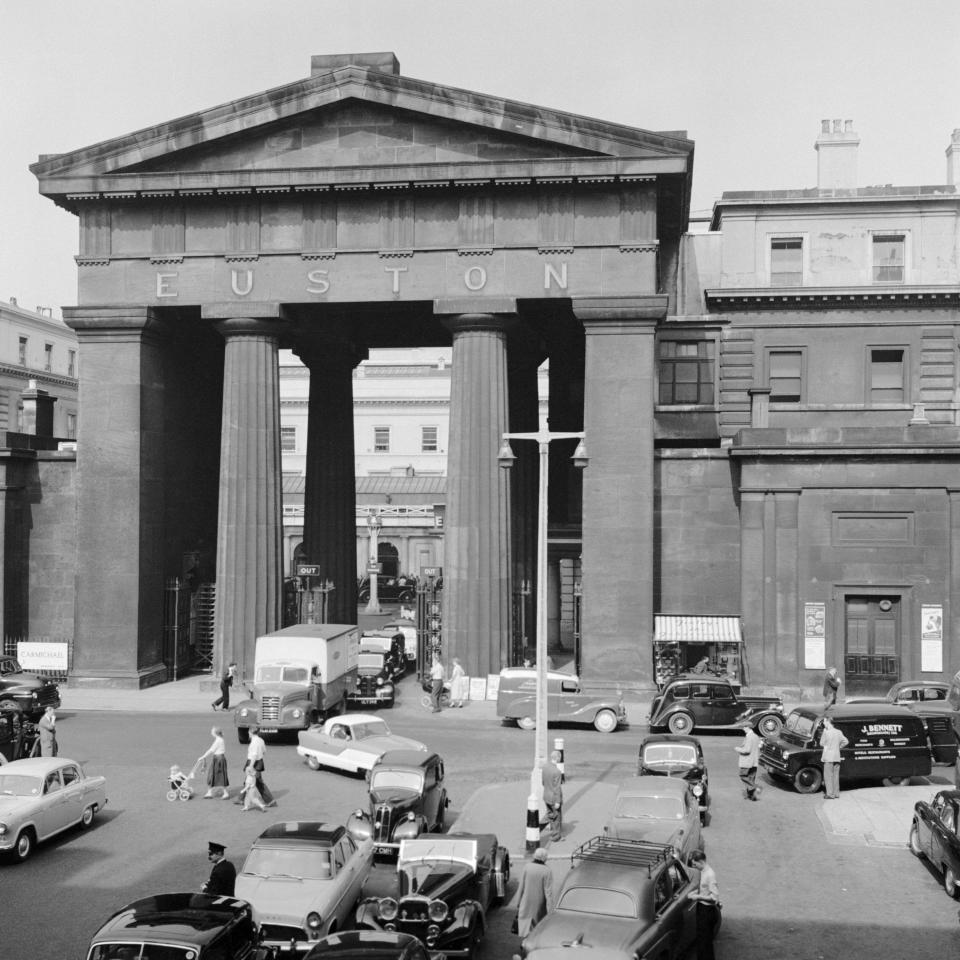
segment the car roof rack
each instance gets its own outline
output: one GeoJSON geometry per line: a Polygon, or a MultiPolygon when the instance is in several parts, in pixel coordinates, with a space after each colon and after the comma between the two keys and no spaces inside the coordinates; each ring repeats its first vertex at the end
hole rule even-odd
{"type": "Polygon", "coordinates": [[[665,862],[672,853],[673,849],[670,845],[638,840],[621,839],[604,836],[596,836],[582,844],[571,853],[571,864],[578,860],[611,863],[640,867],[646,867],[649,875],[653,866],[661,862],[665,862]]]}

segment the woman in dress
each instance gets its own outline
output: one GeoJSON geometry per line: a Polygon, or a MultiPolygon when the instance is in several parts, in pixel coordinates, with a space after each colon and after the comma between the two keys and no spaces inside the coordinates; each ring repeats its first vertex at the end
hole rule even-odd
{"type": "Polygon", "coordinates": [[[214,798],[216,791],[220,791],[219,799],[229,799],[227,767],[225,755],[225,744],[221,727],[213,727],[211,731],[213,742],[206,752],[198,760],[206,766],[208,791],[204,794],[204,798],[214,798]]]}
{"type": "Polygon", "coordinates": [[[462,708],[467,697],[467,681],[465,672],[458,658],[454,657],[452,660],[453,665],[450,680],[450,692],[451,706],[462,708]]]}

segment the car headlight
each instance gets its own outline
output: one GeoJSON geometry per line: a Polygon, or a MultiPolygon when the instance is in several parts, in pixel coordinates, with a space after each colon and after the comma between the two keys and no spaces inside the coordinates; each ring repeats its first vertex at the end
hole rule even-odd
{"type": "Polygon", "coordinates": [[[306,918],[306,924],[309,930],[314,931],[319,930],[322,922],[321,917],[317,912],[310,912],[306,918]]]}
{"type": "Polygon", "coordinates": [[[448,906],[446,902],[441,900],[432,900],[428,907],[428,915],[430,920],[435,923],[439,923],[445,920],[448,914],[448,906]]]}
{"type": "Polygon", "coordinates": [[[382,686],[384,682],[384,678],[379,676],[376,678],[376,682],[377,686],[382,686]]]}
{"type": "Polygon", "coordinates": [[[242,717],[246,717],[248,714],[248,708],[245,707],[240,709],[239,714],[242,717]]]}
{"type": "Polygon", "coordinates": [[[7,825],[4,823],[0,823],[0,836],[2,836],[6,834],[8,829],[7,825]]]}
{"type": "Polygon", "coordinates": [[[396,918],[398,913],[398,905],[397,901],[391,898],[382,898],[379,902],[379,914],[381,919],[386,920],[392,920],[396,918]]]}
{"type": "Polygon", "coordinates": [[[698,797],[702,796],[704,791],[702,784],[697,784],[692,787],[692,792],[694,796],[698,797]]]}
{"type": "Polygon", "coordinates": [[[302,712],[300,708],[295,708],[292,712],[292,718],[298,719],[302,716],[302,712]]]}

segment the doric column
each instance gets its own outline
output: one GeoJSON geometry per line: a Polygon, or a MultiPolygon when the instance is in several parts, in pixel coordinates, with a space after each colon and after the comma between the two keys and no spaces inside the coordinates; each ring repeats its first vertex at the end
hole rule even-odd
{"type": "Polygon", "coordinates": [[[507,331],[515,315],[515,301],[504,298],[466,298],[462,300],[435,301],[435,312],[446,316],[446,324],[453,336],[447,491],[444,550],[443,633],[445,660],[458,655],[469,676],[488,676],[509,662],[510,618],[510,567],[509,480],[497,462],[502,434],[508,430],[507,331]]]}
{"type": "Polygon", "coordinates": [[[305,562],[319,565],[321,577],[333,582],[335,590],[328,596],[327,618],[329,622],[354,623],[357,615],[357,561],[356,496],[353,403],[353,369],[367,354],[351,344],[342,342],[310,340],[297,347],[295,351],[310,371],[304,518],[304,544],[305,562]]]}
{"type": "Polygon", "coordinates": [[[214,671],[235,659],[241,677],[252,679],[256,638],[281,626],[282,530],[282,485],[281,480],[278,352],[281,329],[279,305],[226,304],[203,307],[204,317],[217,320],[225,313],[234,315],[216,324],[225,339],[223,401],[217,538],[214,671]]]}
{"type": "Polygon", "coordinates": [[[583,565],[582,676],[598,683],[639,687],[653,685],[652,643],[654,616],[653,593],[654,535],[654,427],[655,333],[657,321],[665,317],[667,300],[664,295],[633,298],[573,299],[573,310],[585,328],[584,434],[589,460],[583,479],[583,565]]]}
{"type": "Polygon", "coordinates": [[[754,683],[766,678],[764,657],[765,651],[766,610],[765,585],[765,529],[766,495],[763,490],[740,487],[740,547],[741,593],[740,606],[746,658],[750,671],[749,682],[754,683]]]}
{"type": "Polygon", "coordinates": [[[798,676],[798,636],[800,625],[798,598],[799,586],[799,521],[800,489],[792,490],[777,490],[774,495],[775,553],[776,570],[774,579],[776,584],[775,637],[775,674],[767,681],[784,682],[798,676]]]}
{"type": "Polygon", "coordinates": [[[154,311],[146,307],[68,307],[63,311],[67,324],[77,332],[82,362],[77,463],[77,563],[74,646],[71,682],[137,687],[167,679],[162,659],[165,488],[164,479],[163,354],[164,328],[154,311]]]}

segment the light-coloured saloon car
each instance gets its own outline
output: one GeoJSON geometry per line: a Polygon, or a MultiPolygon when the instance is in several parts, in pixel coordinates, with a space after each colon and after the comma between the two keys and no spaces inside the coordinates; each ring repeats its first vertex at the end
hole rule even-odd
{"type": "Polygon", "coordinates": [[[23,861],[29,857],[37,844],[77,825],[86,828],[92,824],[94,816],[107,804],[105,778],[101,776],[86,776],[80,764],[65,758],[38,757],[18,760],[0,767],[0,853],[10,853],[16,861],[23,861]]]}
{"type": "Polygon", "coordinates": [[[353,773],[370,770],[383,754],[391,750],[404,750],[427,751],[426,745],[418,741],[392,734],[384,721],[375,716],[363,714],[354,714],[334,717],[321,724],[316,724],[298,734],[299,744],[296,751],[312,769],[317,770],[324,766],[353,773]]]}

